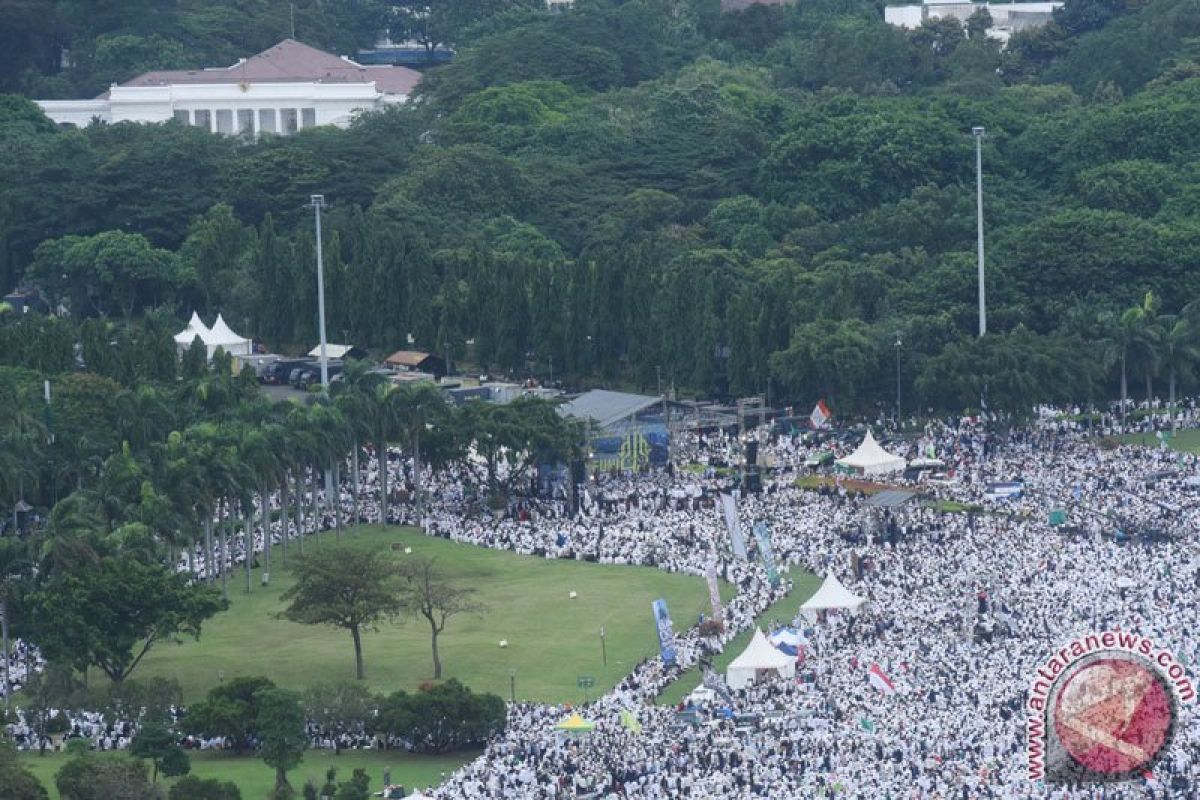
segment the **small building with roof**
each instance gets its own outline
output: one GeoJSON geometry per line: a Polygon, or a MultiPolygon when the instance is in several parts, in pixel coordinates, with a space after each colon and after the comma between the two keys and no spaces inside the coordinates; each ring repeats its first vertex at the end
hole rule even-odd
{"type": "Polygon", "coordinates": [[[158,123],[173,120],[226,135],[294,134],[300,130],[323,125],[348,126],[356,114],[405,102],[421,78],[421,73],[403,66],[359,64],[347,57],[331,54],[289,38],[271,48],[227,67],[150,71],[131,79],[90,100],[36,100],[48,117],[61,125],[84,127],[95,121],[158,123]]]}
{"type": "Polygon", "coordinates": [[[384,361],[384,366],[397,372],[425,372],[433,375],[438,378],[445,376],[447,371],[445,361],[437,356],[423,351],[399,350],[388,356],[384,361]]]}

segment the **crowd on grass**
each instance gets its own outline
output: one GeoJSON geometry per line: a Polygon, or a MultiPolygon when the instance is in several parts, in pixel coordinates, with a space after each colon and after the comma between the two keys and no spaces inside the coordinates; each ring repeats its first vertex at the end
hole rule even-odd
{"type": "MultiPolygon", "coordinates": [[[[424,509],[413,503],[411,466],[397,453],[367,463],[358,504],[361,522],[378,522],[379,470],[387,468],[395,493],[387,522],[420,525],[431,536],[544,557],[643,565],[701,576],[711,562],[738,593],[723,609],[724,631],[706,637],[686,622],[678,627],[674,666],[655,656],[639,664],[616,688],[579,710],[597,727],[585,736],[564,735],[555,728],[569,709],[528,703],[511,705],[507,731],[436,790],[438,798],[690,797],[1005,798],[1184,798],[1200,793],[1200,731],[1193,704],[1180,705],[1176,737],[1154,772],[1132,783],[1085,789],[1048,787],[1026,780],[1024,704],[1035,668],[1075,637],[1107,630],[1132,630],[1166,648],[1191,672],[1200,657],[1200,567],[1195,456],[1163,448],[1119,446],[1103,437],[1131,430],[1158,432],[1200,424],[1200,410],[1188,403],[1171,423],[1162,407],[1085,419],[1078,409],[1046,415],[1021,428],[997,433],[975,417],[931,423],[889,444],[901,457],[936,455],[945,465],[941,481],[919,487],[928,496],[986,513],[951,513],[932,503],[914,502],[886,511],[871,510],[846,481],[832,481],[815,490],[798,487],[808,456],[831,447],[839,456],[856,446],[857,438],[816,442],[797,430],[760,437],[774,468],[764,475],[762,491],[738,498],[742,524],[767,523],[783,581],[773,587],[751,541],[748,559],[734,557],[717,498],[734,480],[715,467],[738,463],[745,443],[732,433],[692,434],[673,442],[673,464],[700,467],[591,479],[579,493],[527,481],[502,509],[489,509],[466,474],[453,467],[424,475],[424,509]],[[678,707],[655,702],[664,688],[754,624],[800,571],[836,577],[868,601],[860,612],[771,621],[801,627],[806,640],[794,679],[779,678],[726,694],[701,693],[678,707]],[[886,696],[867,681],[872,664],[889,675],[897,692],[886,696]],[[988,485],[1020,481],[1022,493],[999,499],[988,485]],[[1051,510],[1066,512],[1059,525],[1049,523],[1051,510]]],[[[371,737],[312,729],[313,744],[375,745],[371,737]]],[[[121,743],[106,727],[84,728],[98,748],[121,743]]],[[[235,568],[246,557],[234,540],[226,567],[235,568]]],[[[339,499],[348,519],[356,501],[346,486],[339,499]]],[[[331,528],[336,516],[328,510],[308,523],[331,528]]],[[[275,520],[270,535],[281,545],[284,523],[275,520]]],[[[203,551],[197,548],[191,565],[204,574],[203,551]]],[[[887,477],[898,487],[922,478],[887,477]]],[[[288,520],[288,537],[301,535],[288,520]]]]}

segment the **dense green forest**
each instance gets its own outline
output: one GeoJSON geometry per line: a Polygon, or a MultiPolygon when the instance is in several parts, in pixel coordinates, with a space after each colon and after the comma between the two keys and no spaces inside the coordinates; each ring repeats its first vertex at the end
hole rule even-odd
{"type": "MultiPolygon", "coordinates": [[[[0,99],[0,287],[35,282],[79,316],[216,313],[273,348],[311,347],[316,329],[314,249],[309,193],[327,196],[325,255],[331,338],[382,350],[414,343],[497,372],[546,374],[653,387],[657,379],[700,394],[767,392],[775,399],[810,400],[820,393],[847,409],[891,408],[898,354],[906,405],[956,410],[976,406],[985,386],[991,407],[1113,398],[1126,377],[1138,392],[1195,386],[1196,310],[1184,308],[1200,296],[1200,0],[1070,0],[1048,27],[1016,34],[1007,50],[982,35],[987,19],[935,21],[911,33],[883,24],[881,6],[856,0],[820,0],[722,15],[717,0],[579,0],[571,13],[546,14],[536,2],[429,3],[440,30],[427,36],[457,47],[453,64],[428,70],[414,103],[360,119],[350,130],[315,129],[290,138],[232,139],[172,124],[58,130],[24,97],[81,95],[146,68],[227,63],[288,35],[288,3],[263,0],[151,3],[0,0],[8,37],[0,82],[15,93],[0,99]],[[974,144],[970,129],[982,124],[990,335],[976,339],[974,144]]],[[[296,2],[297,37],[338,52],[369,43],[383,28],[414,35],[406,3],[296,2]]]]}

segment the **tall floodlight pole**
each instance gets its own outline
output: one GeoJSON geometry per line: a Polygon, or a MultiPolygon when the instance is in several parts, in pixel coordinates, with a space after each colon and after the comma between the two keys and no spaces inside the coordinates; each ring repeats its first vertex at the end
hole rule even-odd
{"type": "MultiPolygon", "coordinates": [[[[315,214],[315,222],[318,298],[320,365],[322,392],[328,398],[329,392],[327,345],[324,283],[323,268],[323,247],[321,225],[321,212],[325,205],[324,195],[314,194],[311,198],[311,204],[315,214]]],[[[326,503],[333,502],[333,469],[326,468],[324,476],[326,503]]]]}
{"type": "Polygon", "coordinates": [[[984,127],[978,126],[971,129],[975,140],[977,205],[977,239],[978,275],[979,334],[982,338],[986,333],[985,271],[983,220],[982,165],[981,146],[985,131],[984,127]]]}
{"type": "Polygon", "coordinates": [[[328,392],[328,370],[326,328],[324,282],[323,277],[323,251],[321,221],[321,211],[325,206],[324,195],[312,195],[310,204],[315,213],[316,256],[317,266],[318,298],[319,328],[321,380],[323,391],[328,392]]]}

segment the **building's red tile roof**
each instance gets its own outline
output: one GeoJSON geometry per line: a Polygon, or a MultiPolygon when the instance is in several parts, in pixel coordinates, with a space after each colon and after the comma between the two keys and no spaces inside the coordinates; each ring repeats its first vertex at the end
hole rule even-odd
{"type": "Polygon", "coordinates": [[[362,66],[348,59],[330,54],[291,39],[286,39],[276,45],[231,67],[187,70],[168,70],[148,72],[125,82],[122,86],[164,86],[176,84],[239,84],[295,82],[341,83],[345,84],[374,82],[379,91],[386,94],[409,94],[421,79],[421,73],[402,66],[362,66]]]}

